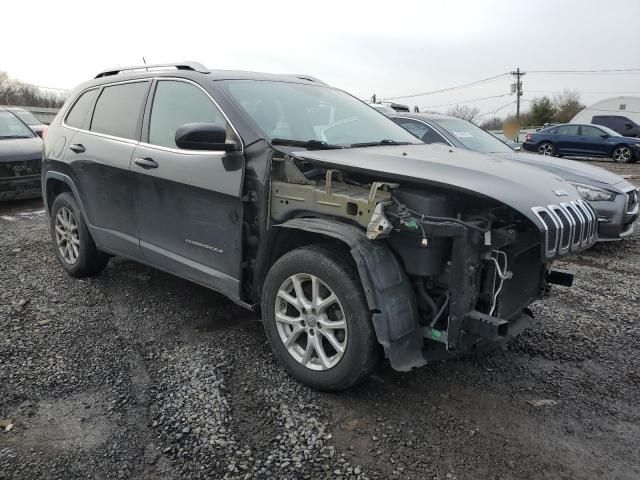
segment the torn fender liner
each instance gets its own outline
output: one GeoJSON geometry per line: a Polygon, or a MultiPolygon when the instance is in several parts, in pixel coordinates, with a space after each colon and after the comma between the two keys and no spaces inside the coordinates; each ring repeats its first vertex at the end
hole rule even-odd
{"type": "Polygon", "coordinates": [[[383,345],[392,367],[399,371],[406,371],[426,364],[422,352],[423,340],[414,293],[406,275],[397,259],[384,243],[367,240],[364,231],[355,226],[333,220],[314,218],[299,218],[289,220],[273,227],[290,228],[326,235],[345,242],[350,248],[358,269],[369,307],[373,312],[372,320],[379,343],[383,345]]]}

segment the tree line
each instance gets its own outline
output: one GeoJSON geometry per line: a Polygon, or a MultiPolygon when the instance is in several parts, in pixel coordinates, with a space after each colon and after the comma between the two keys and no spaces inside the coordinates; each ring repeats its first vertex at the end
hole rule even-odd
{"type": "Polygon", "coordinates": [[[52,108],[60,108],[66,99],[66,94],[41,89],[21,82],[12,78],[5,72],[0,71],[0,105],[11,105],[31,107],[52,108]]]}
{"type": "MultiPolygon", "coordinates": [[[[547,123],[564,123],[568,122],[580,111],[586,107],[581,103],[579,92],[570,90],[566,90],[562,93],[551,98],[548,96],[537,97],[530,101],[531,106],[529,110],[520,114],[520,124],[522,127],[533,126],[541,126],[547,123]]],[[[504,118],[497,116],[485,119],[483,117],[479,117],[480,111],[477,107],[472,107],[461,105],[456,105],[448,110],[445,114],[471,121],[488,130],[498,130],[503,128],[503,124],[507,121],[515,120],[515,116],[511,115],[504,118]]]]}

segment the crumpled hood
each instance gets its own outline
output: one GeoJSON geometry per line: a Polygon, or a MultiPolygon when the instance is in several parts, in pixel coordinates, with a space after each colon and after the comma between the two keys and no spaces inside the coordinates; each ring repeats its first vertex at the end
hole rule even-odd
{"type": "Polygon", "coordinates": [[[632,187],[630,183],[620,176],[605,169],[588,164],[584,162],[534,154],[523,152],[513,152],[511,153],[496,153],[491,155],[506,159],[525,163],[528,165],[538,167],[556,175],[568,181],[586,184],[602,188],[607,188],[617,190],[623,190],[627,187],[632,187]]]}
{"type": "Polygon", "coordinates": [[[37,159],[41,159],[42,153],[42,140],[38,137],[32,137],[34,138],[16,139],[0,139],[0,163],[32,160],[37,159]]]}
{"type": "Polygon", "coordinates": [[[464,191],[492,198],[519,211],[542,229],[542,224],[530,209],[535,206],[544,206],[581,199],[575,188],[558,176],[528,165],[518,162],[440,145],[424,145],[385,146],[329,150],[292,152],[294,156],[332,167],[378,174],[383,178],[409,181],[438,186],[448,186],[464,191]]]}

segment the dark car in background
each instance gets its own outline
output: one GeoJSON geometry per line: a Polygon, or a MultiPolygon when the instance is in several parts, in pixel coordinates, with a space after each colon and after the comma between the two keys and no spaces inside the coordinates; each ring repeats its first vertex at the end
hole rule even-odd
{"type": "Polygon", "coordinates": [[[23,108],[17,107],[4,107],[13,113],[17,116],[33,130],[38,136],[42,138],[47,128],[47,126],[31,112],[23,108]]]}
{"type": "Polygon", "coordinates": [[[42,152],[42,140],[20,119],[6,108],[0,107],[0,200],[35,198],[41,196],[41,186],[40,179],[42,152]]]}
{"type": "Polygon", "coordinates": [[[591,122],[592,124],[604,126],[626,137],[640,137],[640,126],[635,122],[627,117],[619,115],[593,115],[591,122]]]}
{"type": "Polygon", "coordinates": [[[616,240],[626,237],[633,232],[635,220],[638,216],[638,192],[632,184],[618,175],[601,168],[580,162],[516,151],[488,132],[468,121],[449,116],[432,114],[397,114],[391,118],[426,143],[441,143],[459,148],[463,148],[497,157],[523,162],[555,174],[574,185],[585,200],[589,201],[597,213],[599,222],[598,241],[616,240]]]}
{"type": "Polygon", "coordinates": [[[536,152],[541,155],[558,156],[610,157],[616,162],[628,163],[637,161],[640,156],[640,139],[623,136],[607,127],[598,125],[576,124],[560,124],[527,135],[522,147],[526,150],[536,152]]]}

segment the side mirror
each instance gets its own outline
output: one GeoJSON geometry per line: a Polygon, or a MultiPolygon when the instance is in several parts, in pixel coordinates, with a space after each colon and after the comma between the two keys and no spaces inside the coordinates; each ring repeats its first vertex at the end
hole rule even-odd
{"type": "Polygon", "coordinates": [[[605,134],[601,134],[600,137],[604,139],[609,138],[609,134],[603,133],[605,134]]]}
{"type": "Polygon", "coordinates": [[[188,150],[215,150],[230,151],[235,149],[236,145],[226,143],[226,129],[222,126],[212,123],[187,123],[178,128],[175,135],[175,142],[178,148],[188,150]]]}
{"type": "Polygon", "coordinates": [[[632,124],[627,122],[626,124],[625,122],[625,128],[628,129],[632,129],[633,127],[633,125],[632,124]]]}

